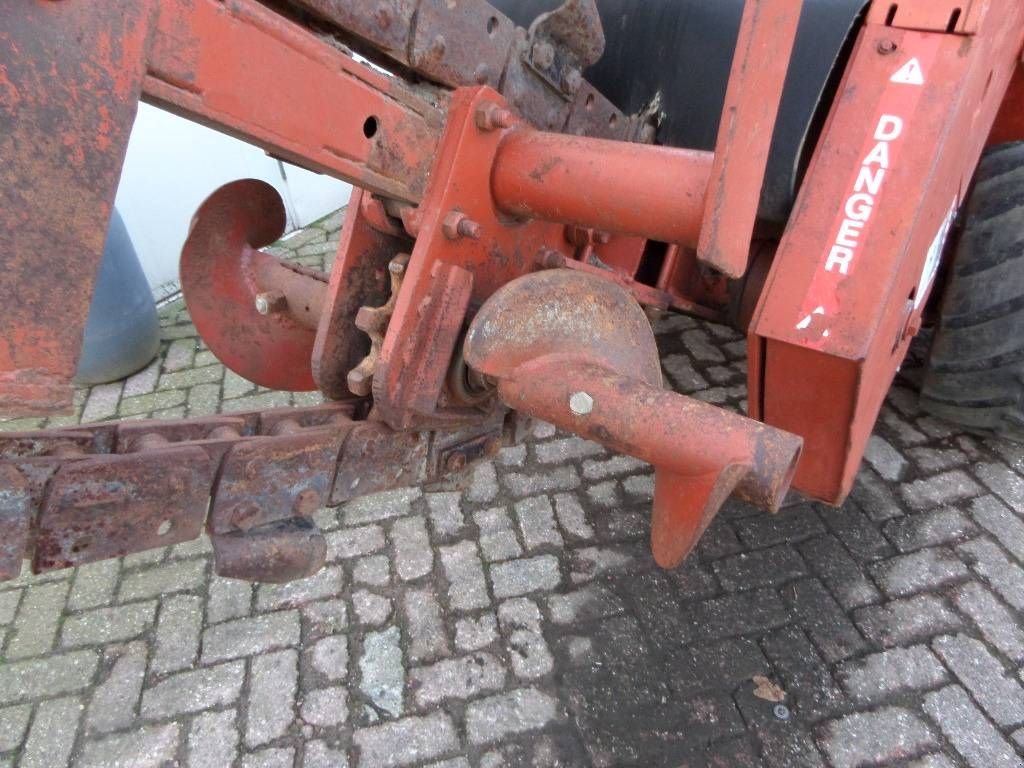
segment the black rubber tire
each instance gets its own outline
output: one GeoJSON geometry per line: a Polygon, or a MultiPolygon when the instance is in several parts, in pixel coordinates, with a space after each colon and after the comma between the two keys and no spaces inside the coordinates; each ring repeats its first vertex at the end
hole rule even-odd
{"type": "Polygon", "coordinates": [[[940,322],[934,335],[930,361],[922,386],[922,405],[928,412],[976,432],[1024,442],[1024,141],[998,146],[986,154],[979,167],[943,301],[940,322]]]}

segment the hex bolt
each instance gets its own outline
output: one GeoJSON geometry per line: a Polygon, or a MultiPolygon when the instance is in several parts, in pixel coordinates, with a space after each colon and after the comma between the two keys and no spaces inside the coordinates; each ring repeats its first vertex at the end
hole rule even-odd
{"type": "Polygon", "coordinates": [[[442,228],[445,236],[450,240],[455,241],[464,237],[475,240],[479,240],[482,235],[482,227],[463,213],[456,211],[452,211],[445,218],[442,224],[442,228]]]}
{"type": "Polygon", "coordinates": [[[882,39],[877,45],[877,50],[880,55],[889,55],[895,52],[898,48],[898,44],[892,39],[882,39]]]}
{"type": "Polygon", "coordinates": [[[544,42],[538,42],[533,46],[532,53],[533,64],[542,69],[550,68],[554,63],[555,55],[555,49],[550,43],[544,42]]]}
{"type": "Polygon", "coordinates": [[[475,121],[477,126],[481,131],[488,132],[500,129],[508,129],[514,126],[514,116],[511,111],[503,108],[493,102],[487,102],[480,105],[477,109],[475,116],[475,121]]]}
{"type": "Polygon", "coordinates": [[[571,395],[569,402],[570,409],[573,414],[577,416],[586,416],[592,413],[594,405],[594,400],[592,396],[586,392],[580,391],[571,395]]]}
{"type": "Polygon", "coordinates": [[[283,311],[287,308],[287,300],[284,294],[279,291],[274,290],[257,294],[255,298],[255,308],[258,314],[265,316],[283,311]]]}

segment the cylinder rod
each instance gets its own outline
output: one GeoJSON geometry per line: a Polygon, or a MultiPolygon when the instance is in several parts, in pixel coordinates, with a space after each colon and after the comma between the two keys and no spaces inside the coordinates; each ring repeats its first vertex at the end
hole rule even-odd
{"type": "Polygon", "coordinates": [[[499,147],[492,174],[492,190],[497,206],[508,215],[552,221],[690,246],[697,245],[714,157],[712,153],[518,129],[509,133],[499,147]]]}

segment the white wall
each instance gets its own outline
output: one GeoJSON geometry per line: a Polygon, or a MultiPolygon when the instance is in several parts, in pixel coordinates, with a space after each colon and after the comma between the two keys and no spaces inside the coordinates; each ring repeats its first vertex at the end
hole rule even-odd
{"type": "Polygon", "coordinates": [[[345,204],[351,192],[350,185],[273,159],[257,148],[151,106],[141,103],[131,137],[115,203],[124,220],[150,284],[154,287],[177,280],[179,257],[192,216],[205,198],[222,184],[242,178],[258,178],[271,184],[282,194],[288,214],[289,229],[301,228],[345,204]]]}

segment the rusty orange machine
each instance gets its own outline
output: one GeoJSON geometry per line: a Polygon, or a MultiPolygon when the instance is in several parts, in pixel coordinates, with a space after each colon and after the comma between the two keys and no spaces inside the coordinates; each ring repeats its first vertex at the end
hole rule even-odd
{"type": "MultiPolygon", "coordinates": [[[[930,304],[986,146],[1024,139],[1024,5],[1018,0],[569,0],[563,2],[459,0],[6,0],[0,13],[0,218],[2,229],[0,407],[5,415],[56,414],[69,407],[83,328],[130,129],[140,99],[253,142],[275,156],[356,185],[330,275],[298,267],[260,250],[283,235],[285,208],[274,189],[247,179],[217,189],[197,212],[181,258],[181,280],[188,307],[204,342],[229,368],[264,387],[323,392],[329,405],[178,421],[111,423],[0,436],[0,578],[12,578],[29,556],[37,573],[211,535],[218,573],[278,582],[310,575],[324,563],[325,543],[309,517],[320,506],[454,472],[496,451],[511,435],[510,414],[523,411],[655,466],[652,546],[660,566],[678,566],[730,495],[776,512],[791,486],[809,497],[838,505],[848,494],[884,397],[930,304]],[[740,327],[749,339],[749,419],[665,390],[649,316],[649,310],[682,312],[740,327]],[[678,36],[652,46],[653,34],[678,36]]],[[[971,426],[1024,425],[1020,392],[979,394],[988,409],[971,426]]]]}

